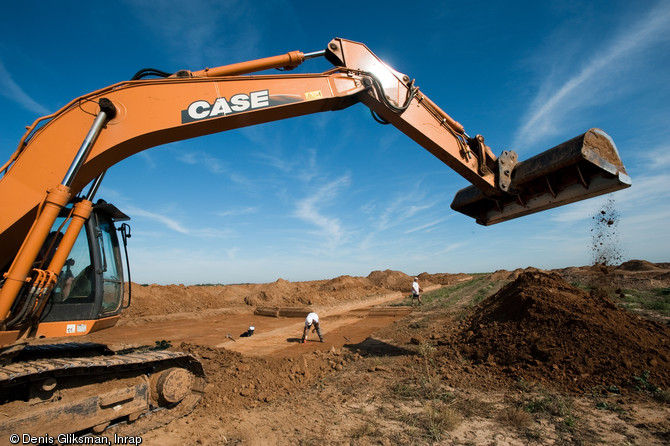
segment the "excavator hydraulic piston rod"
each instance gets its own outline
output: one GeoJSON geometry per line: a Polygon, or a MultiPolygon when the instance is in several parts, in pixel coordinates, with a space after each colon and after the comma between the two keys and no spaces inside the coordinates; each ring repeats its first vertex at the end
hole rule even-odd
{"type": "Polygon", "coordinates": [[[116,110],[112,102],[106,98],[101,98],[99,101],[100,111],[96,117],[72,163],[65,176],[61,184],[70,187],[73,180],[89,154],[92,147],[104,126],[107,121],[113,119],[116,114],[116,110]]]}

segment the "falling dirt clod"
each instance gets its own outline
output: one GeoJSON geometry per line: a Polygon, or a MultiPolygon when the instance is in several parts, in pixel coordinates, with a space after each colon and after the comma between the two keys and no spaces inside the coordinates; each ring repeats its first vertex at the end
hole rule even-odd
{"type": "Polygon", "coordinates": [[[610,195],[602,208],[592,218],[593,222],[592,235],[592,252],[594,265],[600,265],[605,267],[619,264],[623,261],[623,256],[620,248],[617,231],[619,219],[619,215],[616,209],[614,198],[610,195]]]}

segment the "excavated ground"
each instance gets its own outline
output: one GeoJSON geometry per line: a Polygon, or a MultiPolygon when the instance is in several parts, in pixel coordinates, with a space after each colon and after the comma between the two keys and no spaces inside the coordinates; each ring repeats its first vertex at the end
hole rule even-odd
{"type": "Polygon", "coordinates": [[[423,288],[439,294],[424,293],[425,305],[408,310],[411,277],[396,271],[375,271],[367,277],[345,276],[330,280],[292,283],[281,279],[271,284],[215,286],[133,286],[133,305],[117,327],[90,336],[88,340],[107,343],[117,348],[162,343],[193,354],[202,361],[209,380],[204,399],[190,416],[143,435],[144,445],[294,444],[386,444],[505,445],[553,444],[670,445],[670,325],[664,316],[634,313],[613,299],[635,290],[670,289],[670,265],[631,260],[618,267],[581,267],[547,272],[532,268],[481,275],[449,274],[420,274],[423,288]],[[269,317],[253,314],[258,307],[294,308],[295,315],[308,308],[319,312],[326,341],[322,345],[314,333],[307,344],[297,343],[302,332],[303,318],[269,317]],[[252,324],[256,328],[252,337],[240,337],[252,324]]]}

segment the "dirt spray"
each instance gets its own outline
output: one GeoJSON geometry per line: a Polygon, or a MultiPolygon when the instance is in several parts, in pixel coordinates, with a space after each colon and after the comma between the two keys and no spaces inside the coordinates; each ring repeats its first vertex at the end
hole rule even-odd
{"type": "Polygon", "coordinates": [[[620,264],[624,258],[620,248],[617,231],[618,229],[619,215],[616,209],[614,198],[610,195],[600,210],[592,217],[593,221],[593,226],[591,230],[592,238],[592,247],[593,265],[606,267],[620,264]]]}

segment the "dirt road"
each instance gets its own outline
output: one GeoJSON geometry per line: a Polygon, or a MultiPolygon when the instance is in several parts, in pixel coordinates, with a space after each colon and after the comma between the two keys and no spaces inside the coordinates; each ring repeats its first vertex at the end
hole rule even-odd
{"type": "Polygon", "coordinates": [[[254,308],[230,310],[204,310],[196,314],[183,313],[174,315],[155,316],[123,321],[113,328],[89,335],[88,341],[102,343],[119,350],[131,347],[154,346],[156,342],[166,341],[175,346],[183,342],[207,347],[220,348],[252,356],[275,357],[293,356],[316,350],[327,350],[361,342],[374,332],[411,312],[412,307],[388,307],[382,312],[380,306],[402,300],[404,296],[399,292],[389,292],[377,296],[329,307],[324,306],[304,307],[303,312],[316,311],[319,315],[325,340],[322,345],[315,334],[308,335],[308,343],[304,345],[299,344],[304,325],[304,317],[270,317],[254,314],[254,308]],[[240,337],[251,326],[256,327],[251,337],[240,337]]]}

